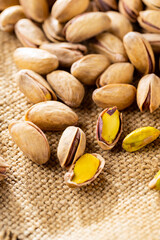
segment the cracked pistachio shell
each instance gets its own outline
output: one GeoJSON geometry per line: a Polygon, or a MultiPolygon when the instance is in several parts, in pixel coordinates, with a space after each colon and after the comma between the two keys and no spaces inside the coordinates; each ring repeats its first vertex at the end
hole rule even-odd
{"type": "Polygon", "coordinates": [[[95,0],[96,3],[100,10],[105,12],[111,10],[117,10],[118,7],[117,4],[116,0],[95,0]]]}
{"type": "Polygon", "coordinates": [[[19,0],[0,0],[0,11],[1,11],[9,7],[14,5],[18,5],[19,4],[19,0]]]}
{"type": "Polygon", "coordinates": [[[94,85],[96,82],[97,77],[108,67],[110,63],[109,62],[106,56],[99,54],[90,54],[85,56],[73,64],[71,68],[71,74],[83,83],[87,85],[94,85]]]}
{"type": "Polygon", "coordinates": [[[57,56],[58,60],[59,60],[59,64],[64,67],[71,67],[72,64],[84,56],[82,55],[87,52],[87,47],[81,44],[76,44],[65,42],[62,43],[45,43],[40,46],[40,48],[49,52],[57,56]]]}
{"type": "Polygon", "coordinates": [[[35,48],[21,47],[23,48],[17,48],[14,53],[14,60],[17,66],[21,69],[29,69],[36,72],[36,73],[43,74],[47,74],[57,68],[59,64],[58,60],[56,56],[52,54],[47,51],[41,49],[35,48]]]}
{"type": "Polygon", "coordinates": [[[159,10],[160,8],[160,1],[158,0],[142,0],[145,5],[151,9],[155,10],[159,10]]]}
{"type": "Polygon", "coordinates": [[[128,60],[124,47],[123,43],[119,38],[114,35],[110,33],[103,33],[95,37],[95,39],[90,44],[91,49],[97,53],[102,54],[108,57],[108,58],[112,63],[119,62],[124,62],[128,61],[128,60]]]}
{"type": "Polygon", "coordinates": [[[70,108],[64,104],[60,102],[54,101],[45,101],[47,102],[43,102],[36,104],[29,109],[28,110],[25,115],[25,120],[33,122],[33,123],[43,130],[49,131],[49,130],[53,131],[52,130],[56,131],[63,130],[67,127],[72,125],[76,125],[78,121],[78,117],[76,113],[70,108]]]}
{"type": "Polygon", "coordinates": [[[144,10],[146,11],[141,11],[139,17],[138,16],[138,21],[140,25],[140,26],[146,30],[151,33],[160,33],[160,11],[156,10],[144,10]]]}
{"type": "Polygon", "coordinates": [[[32,19],[37,22],[42,22],[47,18],[49,13],[49,9],[48,5],[47,0],[20,0],[20,4],[21,4],[27,17],[32,19]]]}
{"type": "Polygon", "coordinates": [[[126,51],[131,62],[139,72],[145,75],[146,74],[154,72],[155,68],[155,60],[153,51],[150,44],[149,43],[140,33],[135,32],[131,32],[125,35],[123,40],[126,51]]]}
{"type": "Polygon", "coordinates": [[[40,46],[43,42],[47,42],[47,40],[44,34],[40,28],[34,23],[31,20],[27,19],[22,19],[18,21],[15,26],[15,32],[17,37],[22,44],[23,46],[27,47],[31,47],[35,48],[40,46]]]}
{"type": "Polygon", "coordinates": [[[150,44],[152,48],[155,53],[160,53],[160,34],[154,33],[145,33],[141,35],[150,43],[150,44]]]}
{"type": "Polygon", "coordinates": [[[65,71],[59,70],[57,70],[47,75],[47,80],[52,88],[55,92],[58,97],[66,104],[71,107],[79,107],[83,99],[85,91],[83,85],[73,76],[69,73],[65,71]]]}
{"type": "Polygon", "coordinates": [[[1,156],[0,159],[0,181],[3,180],[6,176],[6,171],[9,166],[8,165],[1,156]]]}
{"type": "Polygon", "coordinates": [[[136,22],[140,11],[144,10],[143,9],[142,1],[140,0],[120,0],[119,3],[119,11],[124,15],[132,22],[136,22]]]}
{"type": "Polygon", "coordinates": [[[87,8],[89,4],[89,0],[57,0],[53,6],[52,9],[52,13],[51,11],[52,16],[58,20],[58,21],[63,23],[68,21],[74,17],[84,12],[87,8]]]}
{"type": "Polygon", "coordinates": [[[9,7],[3,11],[0,15],[0,29],[3,31],[10,32],[14,30],[14,26],[16,23],[16,22],[25,17],[24,12],[22,6],[18,5],[14,6],[9,7]]]}
{"type": "Polygon", "coordinates": [[[160,170],[159,170],[152,180],[150,182],[148,185],[149,188],[151,189],[160,190],[160,170]]]}
{"type": "MultiPolygon", "coordinates": [[[[74,176],[74,169],[76,162],[73,164],[71,166],[68,172],[65,174],[64,179],[66,184],[71,188],[75,188],[84,186],[89,184],[95,180],[99,175],[103,169],[105,164],[105,162],[104,158],[100,155],[95,153],[91,153],[91,155],[92,155],[98,159],[99,161],[99,165],[97,170],[94,176],[90,179],[82,183],[77,183],[72,181],[72,180],[74,176]]],[[[88,168],[90,167],[88,166],[87,166],[88,168]]]]}
{"type": "Polygon", "coordinates": [[[107,108],[115,106],[119,109],[117,110],[122,110],[128,107],[134,102],[136,95],[136,89],[134,86],[127,84],[110,84],[103,87],[94,90],[92,97],[93,101],[95,102],[97,106],[104,108],[107,108]]]}
{"type": "Polygon", "coordinates": [[[88,13],[85,13],[78,16],[74,18],[67,23],[64,28],[64,31],[67,41],[72,42],[81,42],[99,34],[102,32],[107,31],[110,26],[110,20],[108,16],[104,13],[100,12],[92,12],[88,13]]]}
{"type": "Polygon", "coordinates": [[[147,75],[142,78],[141,79],[138,84],[137,91],[137,104],[141,112],[142,111],[149,110],[151,113],[157,109],[160,105],[160,78],[154,74],[150,74],[148,75],[147,75]]]}
{"type": "Polygon", "coordinates": [[[38,164],[43,164],[47,162],[49,160],[50,156],[50,147],[47,139],[44,133],[34,124],[28,121],[29,122],[23,121],[13,121],[9,126],[9,132],[13,140],[25,155],[34,162],[38,164]]]}
{"type": "Polygon", "coordinates": [[[61,137],[58,146],[57,151],[57,155],[61,166],[64,167],[68,168],[69,167],[84,153],[86,146],[86,136],[84,132],[79,128],[78,127],[71,126],[67,128],[66,128],[61,137]]]}
{"type": "Polygon", "coordinates": [[[47,83],[45,79],[38,74],[30,70],[24,69],[26,70],[20,70],[16,75],[16,79],[20,90],[31,102],[36,103],[45,101],[50,100],[57,100],[57,98],[55,94],[52,90],[48,83],[47,83]]]}

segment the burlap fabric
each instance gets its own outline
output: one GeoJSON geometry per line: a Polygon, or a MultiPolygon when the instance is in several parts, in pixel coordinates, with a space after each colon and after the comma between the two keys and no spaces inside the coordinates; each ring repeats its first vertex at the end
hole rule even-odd
{"type": "Polygon", "coordinates": [[[160,164],[159,139],[136,153],[128,153],[121,149],[121,142],[125,135],[136,128],[149,125],[159,128],[160,110],[158,110],[152,114],[146,113],[140,113],[136,104],[123,112],[124,124],[124,130],[119,142],[113,150],[109,151],[102,151],[96,142],[95,132],[95,128],[97,117],[101,110],[95,106],[91,99],[91,93],[93,89],[86,89],[86,95],[81,107],[75,110],[79,116],[79,125],[85,132],[87,136],[87,145],[86,152],[96,152],[102,154],[106,161],[105,169],[96,180],[96,181],[89,186],[73,190],[68,188],[64,183],[63,179],[65,171],[59,165],[56,155],[57,146],[61,133],[46,132],[50,144],[52,153],[50,161],[46,164],[42,166],[37,165],[25,157],[11,139],[8,132],[8,124],[13,119],[22,119],[27,109],[31,106],[20,92],[17,87],[14,75],[17,70],[12,58],[13,52],[20,44],[14,35],[0,32],[0,100],[0,153],[7,162],[11,166],[8,172],[6,181],[0,184],[0,229],[5,228],[11,231],[23,240],[123,240],[160,240],[160,196],[159,192],[149,190],[147,185],[154,175],[160,168],[160,164]]]}

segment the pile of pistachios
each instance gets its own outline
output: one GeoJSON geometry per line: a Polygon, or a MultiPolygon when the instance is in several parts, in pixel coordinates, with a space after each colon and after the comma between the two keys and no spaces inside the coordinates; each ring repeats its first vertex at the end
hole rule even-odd
{"type": "MultiPolygon", "coordinates": [[[[45,164],[50,158],[50,147],[47,139],[43,131],[64,131],[60,139],[57,150],[57,155],[61,166],[66,168],[65,181],[69,187],[80,187],[90,183],[98,176],[104,167],[105,161],[98,153],[85,153],[86,143],[86,135],[80,128],[75,126],[78,122],[78,115],[70,108],[76,108],[80,106],[85,95],[84,85],[97,86],[92,95],[93,100],[97,106],[104,109],[100,114],[97,121],[96,135],[98,145],[104,150],[112,149],[118,141],[123,130],[122,115],[119,111],[127,108],[136,100],[141,112],[148,110],[152,114],[160,105],[160,78],[154,74],[159,71],[155,62],[155,56],[159,59],[160,47],[160,1],[156,0],[48,0],[0,0],[0,30],[8,32],[14,32],[23,46],[14,50],[14,62],[20,70],[15,76],[20,90],[34,105],[26,112],[24,121],[12,121],[8,128],[13,140],[28,158],[39,164],[45,164]],[[133,77],[140,78],[137,89],[132,85],[133,77]]],[[[135,130],[125,137],[122,144],[123,149],[129,152],[135,152],[160,136],[160,131],[153,127],[147,126],[135,130]]],[[[160,189],[160,172],[149,185],[150,188],[160,189]]],[[[4,178],[7,166],[0,159],[0,177],[4,178]]]]}

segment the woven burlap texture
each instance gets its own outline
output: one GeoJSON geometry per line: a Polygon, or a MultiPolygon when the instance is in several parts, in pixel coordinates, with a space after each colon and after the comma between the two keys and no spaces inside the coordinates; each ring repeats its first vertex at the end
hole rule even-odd
{"type": "Polygon", "coordinates": [[[47,132],[46,134],[51,147],[51,158],[47,164],[39,166],[24,156],[24,155],[14,143],[9,135],[8,128],[9,123],[14,119],[22,119],[26,111],[31,105],[18,89],[15,79],[15,74],[18,70],[13,62],[13,52],[20,44],[13,34],[4,33],[0,32],[0,81],[1,87],[0,98],[0,153],[10,166],[7,175],[7,179],[0,184],[0,228],[4,227],[18,235],[19,239],[26,240],[127,240],[160,240],[160,196],[159,192],[149,190],[147,186],[149,182],[160,168],[160,164],[159,139],[149,145],[136,153],[128,153],[121,149],[121,144],[124,136],[136,128],[149,125],[159,128],[160,111],[158,110],[152,114],[148,113],[140,113],[136,104],[123,112],[124,124],[124,130],[119,142],[112,151],[105,151],[101,150],[96,141],[95,132],[96,121],[98,116],[102,109],[96,107],[91,98],[91,93],[94,89],[86,89],[86,95],[81,107],[75,110],[79,117],[79,126],[85,131],[87,138],[87,145],[86,152],[96,152],[101,154],[105,158],[106,162],[104,170],[94,183],[80,189],[71,189],[66,186],[63,179],[65,172],[60,166],[57,159],[56,152],[57,146],[61,133],[47,132]]]}

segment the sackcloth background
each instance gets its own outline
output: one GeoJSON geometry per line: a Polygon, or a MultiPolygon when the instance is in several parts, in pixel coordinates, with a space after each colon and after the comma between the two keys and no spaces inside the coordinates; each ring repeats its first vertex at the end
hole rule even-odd
{"type": "Polygon", "coordinates": [[[148,113],[140,113],[136,104],[123,112],[124,131],[118,143],[115,148],[109,151],[102,151],[96,142],[95,131],[96,122],[98,115],[102,110],[96,107],[91,98],[92,89],[86,89],[86,94],[81,107],[75,110],[78,114],[79,118],[79,126],[85,131],[87,138],[87,145],[86,152],[96,152],[101,154],[105,158],[106,162],[104,170],[96,180],[91,185],[78,189],[73,190],[66,186],[63,179],[65,172],[60,166],[56,154],[57,144],[62,132],[46,132],[51,148],[51,159],[44,166],[39,166],[26,158],[16,145],[12,141],[8,131],[8,126],[11,120],[16,119],[18,120],[23,118],[26,111],[31,105],[18,89],[15,79],[15,74],[18,70],[13,62],[13,51],[21,45],[14,35],[0,32],[0,145],[0,154],[10,165],[7,175],[7,179],[0,183],[0,229],[4,228],[11,231],[17,235],[19,239],[26,240],[126,240],[160,240],[160,193],[157,191],[149,190],[147,186],[149,182],[160,168],[160,150],[159,152],[160,138],[141,150],[134,153],[128,153],[121,149],[121,145],[123,138],[130,132],[136,128],[150,125],[160,129],[159,121],[160,117],[160,109],[156,111],[152,114],[148,113]]]}

